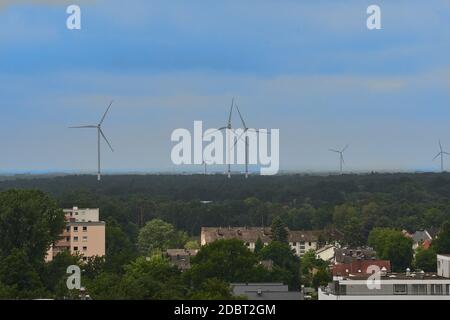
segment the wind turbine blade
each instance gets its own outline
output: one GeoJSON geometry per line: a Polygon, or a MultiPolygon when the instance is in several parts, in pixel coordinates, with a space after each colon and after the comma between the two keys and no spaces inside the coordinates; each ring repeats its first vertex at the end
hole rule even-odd
{"type": "Polygon", "coordinates": [[[240,118],[243,125],[244,129],[247,129],[247,127],[243,118],[240,112],[240,110],[238,106],[236,104],[236,108],[238,112],[240,118]]]}
{"type": "Polygon", "coordinates": [[[203,137],[205,137],[217,132],[220,131],[227,129],[227,127],[223,127],[219,128],[213,131],[208,133],[209,134],[204,134],[203,137]]]}
{"type": "Polygon", "coordinates": [[[114,101],[111,101],[102,118],[99,124],[100,125],[102,124],[111,106],[113,102],[114,101]]]}
{"type": "Polygon", "coordinates": [[[443,152],[439,152],[433,159],[433,161],[439,157],[442,153],[443,152]]]}
{"type": "Polygon", "coordinates": [[[106,141],[112,152],[114,152],[114,150],[106,137],[100,127],[99,129],[100,133],[104,139],[106,141]]]}
{"type": "Polygon", "coordinates": [[[448,152],[443,151],[443,154],[450,155],[450,153],[448,152]]]}
{"type": "Polygon", "coordinates": [[[343,152],[349,147],[348,143],[342,150],[341,152],[343,152]]]}
{"type": "Polygon", "coordinates": [[[67,128],[97,128],[97,126],[93,125],[87,125],[85,126],[71,126],[67,128]]]}
{"type": "Polygon", "coordinates": [[[340,151],[333,149],[329,149],[329,151],[333,152],[340,153],[340,151]]]}
{"type": "Polygon", "coordinates": [[[242,140],[242,136],[246,133],[247,130],[244,130],[238,137],[233,145],[233,149],[235,147],[239,140],[242,140]]]}
{"type": "Polygon", "coordinates": [[[439,145],[441,153],[443,150],[442,145],[440,139],[439,141],[439,145]]]}
{"type": "Polygon", "coordinates": [[[342,152],[341,154],[341,159],[343,164],[345,164],[345,162],[342,152]]]}
{"type": "MultiPolygon", "coordinates": [[[[249,128],[247,128],[247,131],[251,131],[253,132],[260,133],[261,131],[257,129],[249,128]]],[[[263,132],[268,135],[269,135],[272,133],[268,131],[263,132]]]]}
{"type": "Polygon", "coordinates": [[[233,108],[234,104],[234,96],[232,99],[232,103],[230,109],[230,111],[228,119],[228,125],[231,125],[231,121],[233,108]]]}

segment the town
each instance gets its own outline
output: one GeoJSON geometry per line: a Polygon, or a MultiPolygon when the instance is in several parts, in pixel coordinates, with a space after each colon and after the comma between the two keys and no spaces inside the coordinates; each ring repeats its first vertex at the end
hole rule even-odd
{"type": "Polygon", "coordinates": [[[439,196],[441,179],[450,179],[447,174],[376,174],[372,175],[254,177],[228,180],[222,175],[163,176],[159,175],[127,176],[106,176],[101,189],[90,176],[70,176],[7,180],[0,181],[0,203],[0,290],[0,298],[67,299],[217,299],[232,300],[450,300],[450,231],[445,196],[439,196]],[[431,202],[404,194],[411,204],[403,209],[397,201],[375,200],[373,196],[381,197],[386,187],[400,197],[403,188],[413,182],[430,196],[431,202]],[[66,288],[67,268],[75,265],[81,268],[80,288],[66,288]],[[270,192],[271,198],[291,194],[289,198],[268,202],[266,192],[276,183],[283,181],[286,189],[270,192]],[[247,183],[259,184],[261,199],[246,195],[247,183]],[[178,190],[190,190],[187,200],[170,200],[178,190]],[[220,192],[224,179],[233,187],[224,201],[220,192]],[[325,191],[337,183],[341,184],[345,197],[325,191]],[[419,208],[410,224],[405,225],[403,216],[419,208]],[[371,186],[368,194],[357,191],[350,185],[371,186]],[[77,203],[71,207],[57,206],[72,202],[75,196],[77,203]],[[110,191],[118,188],[126,192],[115,195],[110,191]],[[75,186],[84,186],[84,191],[73,192],[75,186]],[[32,186],[41,188],[48,193],[30,190],[32,186]],[[397,203],[397,218],[390,213],[397,203]],[[21,266],[12,273],[8,271],[20,262],[21,266]],[[195,199],[200,195],[207,196],[209,201],[195,199]],[[81,207],[77,204],[95,204],[99,206],[81,207]],[[359,201],[345,199],[357,197],[359,201]],[[131,183],[133,188],[124,190],[131,183]]]}

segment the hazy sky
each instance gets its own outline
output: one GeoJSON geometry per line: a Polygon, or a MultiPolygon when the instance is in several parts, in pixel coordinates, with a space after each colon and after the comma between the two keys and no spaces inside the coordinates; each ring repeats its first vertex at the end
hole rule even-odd
{"type": "Polygon", "coordinates": [[[0,1],[0,172],[23,171],[94,171],[96,167],[96,136],[94,131],[69,130],[66,126],[97,123],[111,98],[116,100],[103,126],[115,149],[113,154],[103,145],[103,166],[104,170],[175,170],[170,160],[171,132],[177,128],[192,128],[194,120],[203,120],[208,128],[225,125],[231,98],[235,95],[249,126],[260,128],[280,128],[280,169],[305,171],[336,170],[339,158],[327,150],[350,144],[346,156],[347,170],[437,170],[440,162],[431,160],[438,151],[438,138],[450,152],[450,0],[349,1],[321,0],[224,0],[220,1],[202,0],[131,0],[126,2],[115,0],[81,1],[82,30],[69,31],[66,27],[66,1],[0,1]],[[379,4],[382,10],[382,30],[370,31],[366,28],[366,10],[369,4],[379,4]]]}

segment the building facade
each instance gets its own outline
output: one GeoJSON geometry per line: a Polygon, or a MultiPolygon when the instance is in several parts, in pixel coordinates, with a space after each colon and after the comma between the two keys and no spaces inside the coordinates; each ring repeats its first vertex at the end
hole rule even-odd
{"type": "Polygon", "coordinates": [[[80,209],[76,207],[70,209],[64,209],[66,221],[66,226],[61,235],[60,240],[54,243],[47,252],[46,261],[49,262],[59,253],[67,249],[72,254],[80,254],[83,260],[87,260],[88,257],[101,256],[105,256],[105,222],[99,220],[99,209],[80,209]]]}
{"type": "Polygon", "coordinates": [[[408,270],[404,273],[388,273],[385,268],[378,274],[366,274],[360,273],[343,276],[333,276],[333,282],[324,288],[319,288],[319,300],[450,300],[450,288],[449,265],[450,255],[438,255],[438,273],[411,272],[408,270]]]}
{"type": "MultiPolygon", "coordinates": [[[[252,252],[255,248],[255,245],[258,239],[262,241],[264,245],[268,245],[272,238],[271,228],[253,227],[250,228],[246,227],[231,227],[227,228],[213,227],[202,227],[200,241],[202,246],[220,239],[238,239],[244,242],[244,243],[252,252]]],[[[316,250],[320,248],[319,239],[324,232],[319,230],[308,231],[292,230],[288,230],[288,241],[291,247],[298,256],[302,256],[309,250],[316,250]]]]}

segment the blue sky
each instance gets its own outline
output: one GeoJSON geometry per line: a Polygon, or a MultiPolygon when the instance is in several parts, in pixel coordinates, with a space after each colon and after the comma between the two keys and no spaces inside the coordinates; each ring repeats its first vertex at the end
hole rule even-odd
{"type": "Polygon", "coordinates": [[[413,0],[376,1],[292,0],[201,1],[197,0],[145,1],[87,0],[79,1],[82,11],[82,31],[66,30],[66,6],[72,1],[0,1],[0,155],[0,172],[22,171],[94,171],[96,167],[96,132],[68,130],[67,125],[97,123],[110,99],[116,100],[104,125],[104,130],[116,150],[113,154],[103,147],[103,168],[107,171],[184,170],[188,168],[175,168],[170,162],[170,133],[178,127],[192,128],[194,120],[203,120],[208,128],[224,125],[232,96],[236,96],[249,125],[260,128],[280,128],[280,169],[306,171],[336,170],[339,160],[327,150],[350,144],[346,157],[347,170],[437,170],[440,163],[430,161],[438,151],[438,138],[450,151],[450,0],[417,1],[413,0]],[[366,27],[366,7],[376,3],[382,8],[382,31],[369,31],[366,27]]]}

